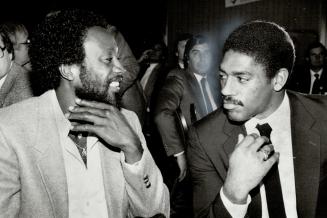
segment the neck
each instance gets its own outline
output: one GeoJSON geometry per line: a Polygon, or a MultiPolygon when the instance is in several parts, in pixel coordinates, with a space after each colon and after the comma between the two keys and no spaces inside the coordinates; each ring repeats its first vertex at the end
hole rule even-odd
{"type": "Polygon", "coordinates": [[[71,106],[75,106],[76,105],[75,101],[76,97],[74,89],[73,89],[68,81],[62,79],[57,89],[55,90],[58,101],[61,109],[64,114],[68,112],[68,108],[71,106]]]}
{"type": "Polygon", "coordinates": [[[322,67],[312,67],[310,68],[313,72],[317,72],[316,73],[322,69],[322,67]]]}
{"type": "Polygon", "coordinates": [[[281,90],[283,91],[276,92],[274,96],[272,98],[270,102],[267,106],[267,107],[271,107],[266,112],[261,114],[257,114],[255,117],[259,119],[264,119],[268,117],[276,111],[279,107],[283,101],[285,93],[285,90],[281,90]]]}

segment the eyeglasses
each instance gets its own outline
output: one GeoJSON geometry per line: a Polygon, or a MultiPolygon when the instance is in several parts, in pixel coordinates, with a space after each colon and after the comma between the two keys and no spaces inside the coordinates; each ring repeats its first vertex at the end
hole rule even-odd
{"type": "Polygon", "coordinates": [[[0,57],[1,59],[4,55],[4,50],[6,49],[5,45],[4,47],[0,47],[0,57]]]}

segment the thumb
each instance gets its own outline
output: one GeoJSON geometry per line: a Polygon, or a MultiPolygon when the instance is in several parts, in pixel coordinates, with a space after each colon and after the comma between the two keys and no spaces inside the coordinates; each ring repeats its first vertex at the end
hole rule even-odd
{"type": "Polygon", "coordinates": [[[238,134],[238,145],[242,140],[243,142],[244,137],[245,138],[243,134],[238,134]]]}

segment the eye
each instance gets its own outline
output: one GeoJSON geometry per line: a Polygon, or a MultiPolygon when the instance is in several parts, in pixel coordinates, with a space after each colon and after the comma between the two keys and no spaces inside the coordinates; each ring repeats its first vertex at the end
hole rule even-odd
{"type": "Polygon", "coordinates": [[[106,59],[105,57],[103,61],[106,63],[111,63],[113,58],[111,57],[107,57],[106,59]]]}
{"type": "Polygon", "coordinates": [[[249,81],[249,78],[247,77],[242,76],[238,76],[237,78],[240,83],[245,83],[249,81]]]}
{"type": "Polygon", "coordinates": [[[219,78],[220,80],[224,80],[227,79],[227,75],[223,73],[219,73],[219,78]]]}

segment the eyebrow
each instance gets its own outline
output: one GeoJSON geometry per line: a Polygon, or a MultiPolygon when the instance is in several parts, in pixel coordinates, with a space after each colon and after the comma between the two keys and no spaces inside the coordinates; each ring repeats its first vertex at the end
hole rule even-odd
{"type": "MultiPolygon", "coordinates": [[[[251,73],[247,71],[233,71],[231,74],[234,76],[247,75],[251,75],[251,73]]],[[[225,70],[224,70],[220,67],[219,66],[219,71],[224,73],[227,74],[225,70]]]]}

